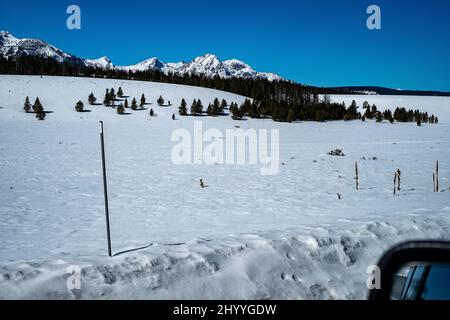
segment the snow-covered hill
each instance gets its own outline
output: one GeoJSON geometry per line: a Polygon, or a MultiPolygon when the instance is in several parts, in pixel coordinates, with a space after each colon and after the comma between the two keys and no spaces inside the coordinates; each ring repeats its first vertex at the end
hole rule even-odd
{"type": "Polygon", "coordinates": [[[63,51],[41,40],[35,39],[18,39],[8,32],[4,31],[0,31],[0,55],[7,57],[14,57],[22,55],[32,55],[52,58],[60,62],[69,62],[102,69],[110,69],[115,68],[123,70],[138,71],[145,71],[151,69],[160,71],[167,74],[169,72],[180,75],[200,75],[212,78],[216,76],[223,78],[237,78],[260,79],[266,79],[270,81],[283,80],[281,77],[273,73],[262,72],[258,72],[254,70],[248,65],[241,61],[235,59],[223,61],[220,61],[218,57],[212,54],[207,54],[198,57],[187,63],[182,62],[174,63],[165,63],[154,57],[133,65],[127,66],[116,66],[110,61],[108,57],[102,57],[98,59],[81,59],[63,51]]]}
{"type": "Polygon", "coordinates": [[[171,117],[184,97],[189,105],[193,99],[201,99],[204,105],[216,98],[242,103],[244,97],[211,89],[147,82],[84,78],[0,76],[0,298],[37,298],[54,299],[91,298],[106,299],[129,298],[176,298],[321,299],[366,298],[367,266],[375,263],[383,250],[398,241],[419,238],[450,238],[450,98],[374,96],[331,96],[334,101],[364,99],[381,107],[412,106],[439,116],[439,124],[418,126],[414,123],[382,123],[355,121],[279,123],[268,120],[233,121],[230,117],[180,117],[174,122],[171,117]],[[224,132],[228,129],[280,129],[280,173],[274,176],[262,176],[258,168],[251,165],[176,165],[171,162],[172,132],[181,128],[193,133],[195,121],[201,121],[205,130],[212,128],[224,132]],[[106,248],[98,120],[105,121],[105,131],[113,249],[114,253],[153,244],[149,248],[108,258],[106,248]],[[106,88],[120,87],[130,99],[145,94],[149,103],[147,109],[120,116],[111,108],[87,105],[87,96],[91,91],[101,101],[106,88]],[[38,95],[46,110],[52,111],[43,122],[21,110],[26,95],[33,101],[38,95]],[[66,270],[72,264],[82,268],[81,291],[68,291],[66,270]],[[440,161],[441,193],[433,193],[431,176],[436,160],[440,161]],[[398,168],[402,169],[402,190],[393,197],[392,190],[393,173],[398,168]],[[360,191],[354,190],[354,165],[357,160],[360,171],[360,191]],[[75,113],[74,105],[80,98],[91,112],[75,113]],[[335,148],[343,148],[346,157],[328,157],[327,152],[335,148]],[[156,100],[161,95],[172,102],[172,106],[157,107],[156,100]],[[209,188],[200,189],[199,180],[203,179],[209,188]],[[147,113],[151,107],[158,116],[151,118],[147,113]]]}

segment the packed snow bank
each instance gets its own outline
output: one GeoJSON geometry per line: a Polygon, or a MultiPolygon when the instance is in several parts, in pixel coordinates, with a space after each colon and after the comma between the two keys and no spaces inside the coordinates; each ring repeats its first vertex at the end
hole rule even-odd
{"type": "Polygon", "coordinates": [[[9,264],[0,268],[0,298],[5,299],[198,299],[365,299],[367,294],[367,267],[375,264],[384,250],[401,240],[415,238],[449,239],[450,211],[448,207],[447,217],[440,219],[415,219],[390,223],[375,222],[352,230],[335,230],[324,228],[300,233],[292,231],[281,234],[244,235],[213,240],[203,239],[172,245],[156,244],[148,249],[112,258],[78,261],[81,273],[79,289],[69,290],[67,286],[68,274],[67,269],[73,262],[69,260],[42,262],[34,261],[9,264]]]}

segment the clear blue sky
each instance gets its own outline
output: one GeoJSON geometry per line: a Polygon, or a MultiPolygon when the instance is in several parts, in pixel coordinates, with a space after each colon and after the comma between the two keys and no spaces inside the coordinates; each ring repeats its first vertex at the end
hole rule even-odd
{"type": "Polygon", "coordinates": [[[166,62],[186,61],[205,53],[214,53],[222,59],[236,58],[245,61],[259,71],[274,72],[298,82],[322,86],[375,85],[407,89],[429,89],[450,91],[450,1],[446,0],[344,0],[340,1],[314,0],[239,1],[173,0],[146,1],[142,0],[110,1],[61,0],[17,1],[0,1],[0,29],[9,31],[17,37],[30,37],[42,39],[68,52],[84,58],[95,58],[106,55],[117,65],[133,64],[154,56],[166,62]],[[66,27],[66,7],[71,4],[80,5],[82,13],[82,30],[69,31],[66,27]],[[382,29],[370,31],[366,27],[366,10],[369,4],[378,4],[382,11],[382,29]]]}

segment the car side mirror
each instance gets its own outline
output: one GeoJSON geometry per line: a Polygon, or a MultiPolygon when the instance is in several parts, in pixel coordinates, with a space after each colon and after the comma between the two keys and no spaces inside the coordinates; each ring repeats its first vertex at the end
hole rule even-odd
{"type": "Polygon", "coordinates": [[[381,289],[374,289],[369,291],[369,300],[450,300],[450,242],[438,241],[411,241],[397,245],[386,252],[380,260],[377,266],[380,268],[381,284],[381,289]]]}

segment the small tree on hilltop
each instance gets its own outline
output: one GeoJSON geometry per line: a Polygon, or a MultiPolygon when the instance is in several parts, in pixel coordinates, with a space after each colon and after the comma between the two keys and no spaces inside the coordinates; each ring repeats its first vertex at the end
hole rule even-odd
{"type": "Polygon", "coordinates": [[[120,103],[116,110],[118,114],[122,114],[121,115],[125,113],[125,109],[122,103],[120,103]]]}
{"type": "Polygon", "coordinates": [[[215,113],[213,105],[210,103],[207,108],[207,114],[208,116],[212,116],[216,114],[215,113]]]}
{"type": "Polygon", "coordinates": [[[377,112],[376,117],[376,122],[382,122],[383,120],[383,116],[381,112],[377,112]]]}
{"type": "Polygon", "coordinates": [[[137,110],[137,102],[135,98],[133,98],[131,105],[131,109],[133,110],[137,110]]]}
{"type": "Polygon", "coordinates": [[[194,99],[191,105],[190,111],[191,113],[191,115],[196,115],[196,111],[197,103],[196,99],[194,99]]]}
{"type": "Polygon", "coordinates": [[[93,93],[89,93],[91,94],[88,96],[88,101],[90,105],[94,105],[95,104],[97,99],[95,97],[93,93]]]}
{"type": "Polygon", "coordinates": [[[199,100],[201,99],[197,100],[196,109],[196,114],[202,114],[203,112],[203,106],[201,100],[199,100]]]}
{"type": "Polygon", "coordinates": [[[232,113],[232,118],[235,120],[241,120],[243,117],[243,113],[242,109],[239,108],[237,104],[232,104],[230,107],[231,115],[232,113]]]}
{"type": "Polygon", "coordinates": [[[117,96],[119,97],[123,97],[123,92],[121,87],[119,87],[117,92],[117,96]]]}
{"type": "Polygon", "coordinates": [[[180,105],[179,110],[179,114],[182,116],[186,116],[187,114],[187,104],[184,98],[183,98],[180,105]]]}
{"type": "Polygon", "coordinates": [[[221,103],[221,107],[222,111],[223,113],[223,111],[227,106],[228,105],[226,100],[224,99],[222,99],[221,103]]]}
{"type": "Polygon", "coordinates": [[[215,99],[212,106],[213,108],[213,113],[214,115],[218,115],[222,113],[221,110],[220,103],[218,99],[219,98],[215,98],[215,99]]]}
{"type": "Polygon", "coordinates": [[[36,118],[39,120],[44,120],[46,115],[45,114],[44,108],[41,103],[38,97],[37,97],[33,106],[33,110],[34,110],[36,114],[36,118]]]}
{"type": "Polygon", "coordinates": [[[111,88],[110,93],[110,98],[113,102],[116,98],[116,96],[114,88],[111,88]]]}
{"type": "Polygon", "coordinates": [[[164,105],[164,98],[163,100],[162,96],[160,96],[157,101],[157,104],[160,106],[164,105]]]}
{"type": "Polygon", "coordinates": [[[75,106],[75,110],[78,112],[83,112],[84,107],[84,103],[83,105],[82,101],[78,101],[75,106]]]}
{"type": "Polygon", "coordinates": [[[111,95],[108,88],[107,90],[106,88],[106,90],[103,103],[106,106],[110,106],[111,104],[111,95]]]}
{"type": "Polygon", "coordinates": [[[34,112],[39,113],[43,112],[44,110],[44,109],[38,97],[37,97],[32,107],[34,112]]]}
{"type": "Polygon", "coordinates": [[[25,101],[24,106],[23,108],[26,113],[29,113],[31,110],[31,104],[29,100],[29,97],[27,96],[25,101]]]}

